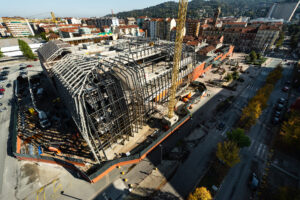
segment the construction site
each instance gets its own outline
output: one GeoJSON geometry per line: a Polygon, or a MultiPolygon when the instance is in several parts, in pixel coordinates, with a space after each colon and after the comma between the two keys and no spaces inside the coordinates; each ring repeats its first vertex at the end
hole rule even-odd
{"type": "Polygon", "coordinates": [[[197,79],[210,69],[220,67],[233,52],[233,46],[218,44],[212,50],[212,45],[204,42],[196,48],[192,45],[184,44],[180,47],[181,51],[178,61],[178,74],[174,81],[173,68],[176,56],[175,43],[161,40],[150,40],[146,38],[133,38],[127,39],[99,41],[99,43],[90,42],[72,46],[60,40],[50,41],[38,49],[38,54],[44,73],[24,80],[18,80],[20,85],[18,95],[19,110],[18,125],[18,153],[49,157],[63,160],[74,164],[83,172],[89,175],[109,162],[135,155],[151,145],[155,147],[155,143],[162,134],[178,125],[178,122],[189,114],[188,109],[195,100],[199,101],[206,91],[206,86],[197,79]],[[176,86],[172,105],[169,103],[173,84],[176,86]],[[41,88],[45,91],[43,95],[39,95],[36,88],[41,88]],[[31,95],[23,94],[28,89],[31,95]]]}

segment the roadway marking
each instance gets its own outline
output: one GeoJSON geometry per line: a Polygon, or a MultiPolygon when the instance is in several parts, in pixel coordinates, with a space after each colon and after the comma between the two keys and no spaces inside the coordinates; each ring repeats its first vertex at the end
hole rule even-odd
{"type": "Polygon", "coordinates": [[[262,142],[259,146],[259,147],[256,152],[256,156],[259,157],[259,154],[263,146],[262,142]]]}

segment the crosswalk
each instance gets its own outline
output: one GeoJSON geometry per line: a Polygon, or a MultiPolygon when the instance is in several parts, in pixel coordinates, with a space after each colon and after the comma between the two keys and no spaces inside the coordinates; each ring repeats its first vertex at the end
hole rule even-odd
{"type": "Polygon", "coordinates": [[[255,140],[252,140],[251,143],[251,145],[243,150],[250,153],[256,157],[261,159],[264,160],[267,158],[268,151],[268,147],[267,145],[255,140]]]}

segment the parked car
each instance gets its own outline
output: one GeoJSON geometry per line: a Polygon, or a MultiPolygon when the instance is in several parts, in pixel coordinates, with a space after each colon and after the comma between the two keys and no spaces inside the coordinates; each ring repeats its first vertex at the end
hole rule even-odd
{"type": "Polygon", "coordinates": [[[5,89],[2,87],[0,87],[0,92],[5,92],[5,89]]]}
{"type": "Polygon", "coordinates": [[[22,66],[19,68],[19,70],[23,70],[27,68],[22,66]]]}
{"type": "Polygon", "coordinates": [[[32,65],[28,65],[25,67],[29,68],[30,67],[34,67],[32,65]]]}
{"type": "Polygon", "coordinates": [[[0,76],[0,80],[7,80],[7,77],[5,76],[0,76]]]}
{"type": "Polygon", "coordinates": [[[7,83],[6,87],[8,88],[12,86],[12,84],[11,83],[7,83]]]}
{"type": "Polygon", "coordinates": [[[8,67],[4,67],[3,70],[8,70],[10,68],[8,67]]]}
{"type": "Polygon", "coordinates": [[[225,127],[225,123],[221,122],[217,127],[218,130],[223,130],[225,127]]]}
{"type": "Polygon", "coordinates": [[[1,100],[4,96],[4,93],[2,92],[0,92],[0,98],[1,100]]]}
{"type": "Polygon", "coordinates": [[[284,105],[280,103],[278,105],[277,103],[276,109],[277,111],[281,111],[283,109],[284,105]]]}
{"type": "Polygon", "coordinates": [[[289,91],[289,87],[287,86],[285,86],[282,90],[282,91],[287,92],[289,91]]]}
{"type": "Polygon", "coordinates": [[[275,111],[274,114],[275,117],[279,118],[281,114],[281,112],[279,111],[275,111]]]}
{"type": "Polygon", "coordinates": [[[9,73],[9,71],[2,71],[1,74],[3,76],[7,76],[9,73]]]}
{"type": "Polygon", "coordinates": [[[278,124],[279,122],[279,118],[278,117],[274,117],[272,121],[272,124],[278,124]]]}
{"type": "Polygon", "coordinates": [[[249,181],[249,185],[252,190],[256,190],[258,188],[259,182],[259,181],[257,176],[254,172],[250,174],[249,181]]]}

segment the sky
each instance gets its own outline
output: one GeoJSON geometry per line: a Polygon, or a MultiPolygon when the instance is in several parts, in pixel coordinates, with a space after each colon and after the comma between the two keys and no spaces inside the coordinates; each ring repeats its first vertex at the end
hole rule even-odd
{"type": "Polygon", "coordinates": [[[135,9],[140,9],[156,5],[160,3],[166,2],[171,0],[1,0],[0,13],[0,17],[10,16],[8,17],[17,16],[32,18],[41,18],[50,17],[50,12],[53,11],[56,17],[82,17],[103,16],[111,13],[111,9],[113,9],[114,13],[125,11],[129,11],[135,9]]]}

